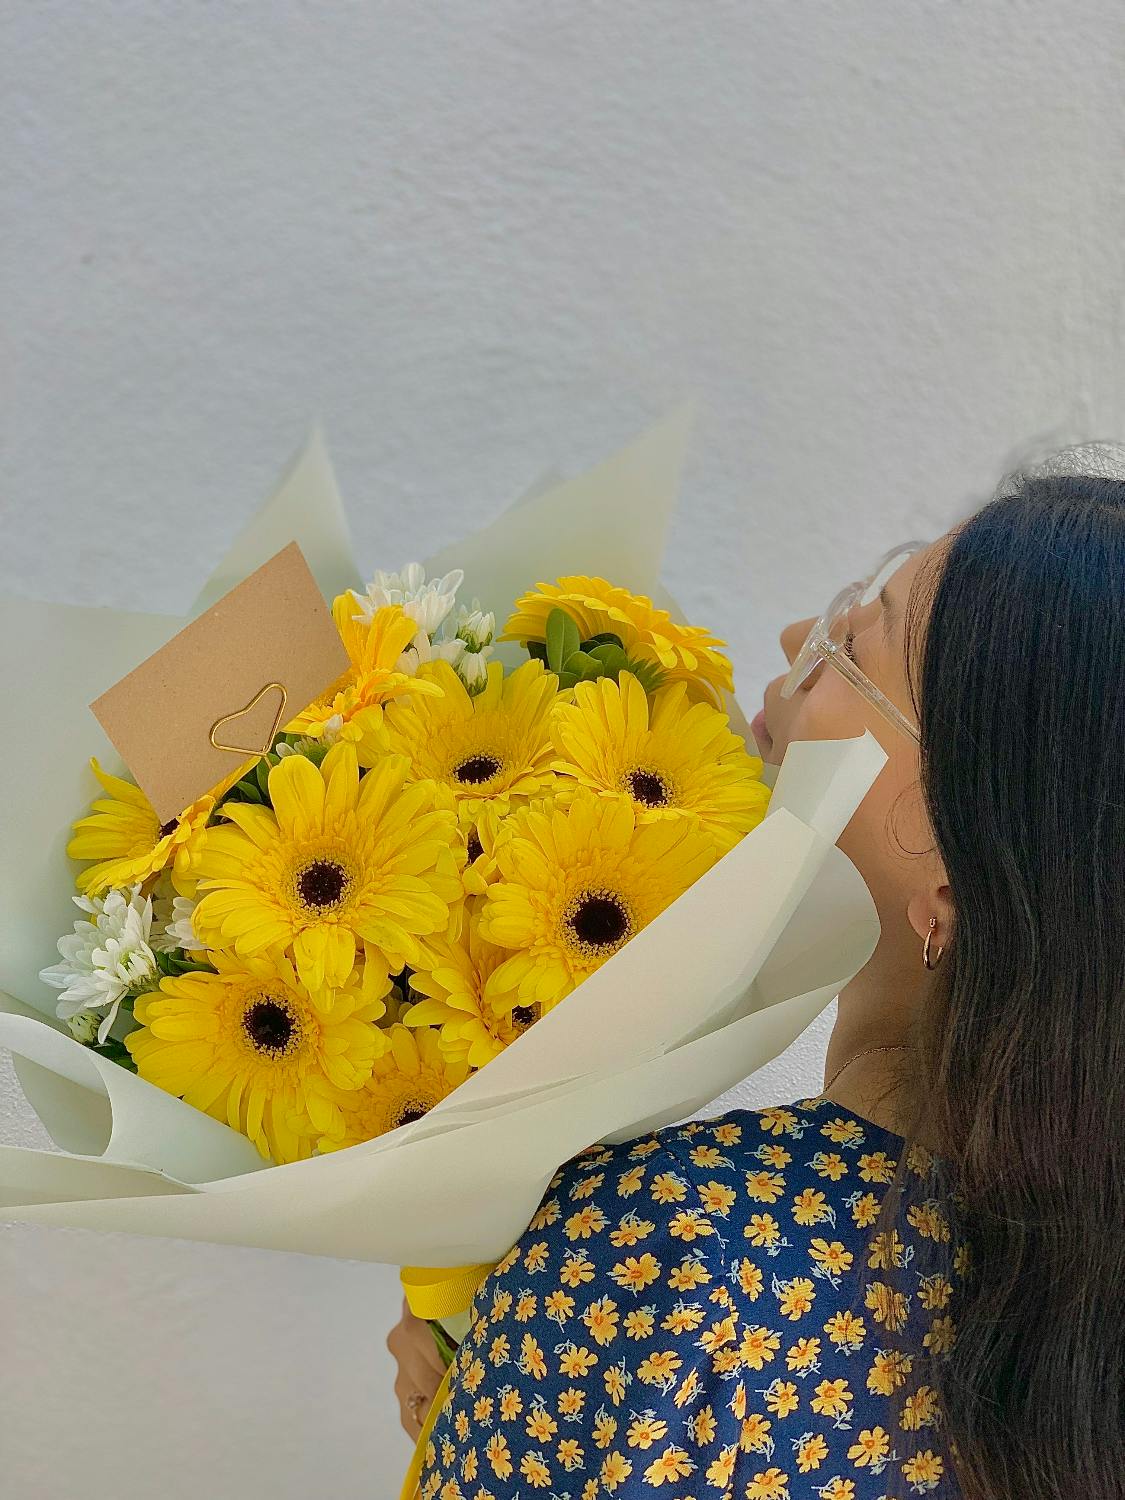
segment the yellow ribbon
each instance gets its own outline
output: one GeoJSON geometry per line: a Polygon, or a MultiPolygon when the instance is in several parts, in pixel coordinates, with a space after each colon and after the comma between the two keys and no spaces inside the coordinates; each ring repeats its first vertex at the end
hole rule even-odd
{"type": "Polygon", "coordinates": [[[493,1264],[480,1264],[450,1268],[436,1269],[416,1267],[402,1267],[400,1277],[409,1307],[414,1316],[424,1320],[440,1320],[463,1312],[470,1306],[478,1288],[493,1268],[493,1264]]]}
{"type": "MultiPolygon", "coordinates": [[[[440,1320],[465,1311],[471,1304],[477,1289],[494,1267],[491,1263],[443,1269],[401,1267],[400,1278],[408,1305],[414,1316],[426,1320],[440,1320]]],[[[445,1371],[425,1420],[400,1493],[400,1500],[417,1500],[424,1452],[434,1425],[447,1395],[452,1371],[452,1363],[445,1371]]]]}
{"type": "Polygon", "coordinates": [[[424,1423],[408,1468],[400,1494],[400,1500],[417,1500],[424,1452],[437,1417],[444,1403],[448,1390],[452,1368],[452,1364],[446,1369],[424,1423]]]}

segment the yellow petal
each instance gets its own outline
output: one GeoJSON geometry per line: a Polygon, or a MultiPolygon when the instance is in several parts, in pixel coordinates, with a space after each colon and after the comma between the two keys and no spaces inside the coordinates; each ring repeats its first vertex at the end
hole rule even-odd
{"type": "MultiPolygon", "coordinates": [[[[279,832],[277,818],[269,809],[255,804],[232,801],[223,804],[222,813],[261,849],[268,849],[278,841],[279,832]]],[[[224,830],[221,824],[206,831],[205,851],[210,852],[212,848],[221,847],[220,841],[214,837],[224,830]]]]}
{"type": "Polygon", "coordinates": [[[347,741],[339,741],[330,749],[321,765],[321,774],[326,787],[323,814],[325,828],[330,828],[339,825],[348,811],[355,807],[359,786],[358,763],[355,745],[347,741]]]}
{"type": "Polygon", "coordinates": [[[151,804],[143,792],[134,784],[101,770],[95,757],[90,757],[90,765],[104,789],[116,799],[147,811],[155,817],[151,804]]]}
{"type": "Polygon", "coordinates": [[[294,961],[301,983],[311,994],[323,987],[325,982],[326,952],[328,929],[322,925],[306,928],[297,936],[294,943],[294,961]]]}
{"type": "Polygon", "coordinates": [[[284,758],[269,771],[268,784],[270,797],[280,828],[288,837],[305,838],[322,831],[325,796],[325,785],[320,770],[304,756],[292,755],[284,758]]]}
{"type": "Polygon", "coordinates": [[[356,941],[354,931],[339,925],[331,925],[326,928],[324,948],[325,982],[333,988],[342,988],[347,982],[355,963],[356,941]]]}

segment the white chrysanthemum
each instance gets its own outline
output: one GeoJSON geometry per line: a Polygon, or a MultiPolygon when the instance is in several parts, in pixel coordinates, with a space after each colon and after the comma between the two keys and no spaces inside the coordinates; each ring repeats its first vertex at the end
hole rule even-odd
{"type": "Polygon", "coordinates": [[[471,696],[483,691],[487,683],[488,659],[494,654],[493,639],[495,632],[495,613],[482,611],[479,599],[474,598],[471,608],[460,604],[455,619],[446,622],[445,631],[450,644],[459,644],[462,648],[459,656],[451,662],[471,696]]]}
{"type": "Polygon", "coordinates": [[[67,1018],[67,1025],[71,1035],[74,1039],[87,1046],[92,1045],[97,1034],[99,1025],[103,1018],[97,1011],[89,1010],[82,1010],[67,1018]]]}
{"type": "MultiPolygon", "coordinates": [[[[275,753],[280,757],[292,755],[308,755],[311,750],[323,748],[323,742],[310,736],[302,736],[291,742],[284,740],[279,740],[274,747],[275,753]]],[[[338,713],[325,720],[326,727],[336,727],[335,721],[343,718],[338,713]]]]}
{"type": "Polygon", "coordinates": [[[416,675],[420,665],[440,658],[446,660],[457,671],[465,651],[465,644],[460,640],[432,640],[423,625],[418,625],[412,642],[400,655],[396,663],[396,670],[412,676],[416,675]]]}
{"type": "Polygon", "coordinates": [[[197,900],[162,890],[159,882],[152,892],[153,916],[149,945],[155,952],[170,953],[181,951],[190,952],[206,951],[207,946],[195,934],[191,919],[197,900]]]}
{"type": "Polygon", "coordinates": [[[483,653],[466,653],[461,656],[457,671],[470,695],[475,696],[484,690],[487,684],[487,656],[483,653]]]}
{"type": "Polygon", "coordinates": [[[480,654],[490,647],[495,634],[495,616],[493,612],[484,613],[480,600],[474,597],[471,608],[460,604],[455,618],[446,625],[446,631],[466,643],[467,650],[474,654],[480,654]]]}
{"type": "Polygon", "coordinates": [[[321,747],[334,745],[337,741],[344,724],[344,719],[342,713],[336,712],[324,720],[320,740],[321,747]]]}
{"type": "Polygon", "coordinates": [[[197,900],[176,895],[173,899],[173,907],[171,919],[167,925],[166,932],[169,938],[175,940],[176,946],[186,952],[207,952],[207,946],[195,933],[192,923],[192,915],[197,904],[197,900]]]}
{"type": "Polygon", "coordinates": [[[389,604],[400,605],[406,615],[415,620],[431,639],[453,607],[457,590],[464,579],[464,570],[454,569],[441,578],[426,582],[424,567],[418,563],[411,563],[399,573],[377,570],[367,586],[365,595],[361,596],[352,591],[360,611],[356,617],[369,623],[377,610],[389,604]]]}
{"type": "Polygon", "coordinates": [[[191,920],[197,899],[184,897],[177,893],[167,871],[162,871],[151,888],[152,916],[151,930],[148,942],[153,951],[166,954],[181,951],[206,951],[206,945],[195,935],[191,920]]]}
{"type": "Polygon", "coordinates": [[[55,1008],[57,1017],[67,1020],[85,1010],[104,1012],[97,1033],[98,1044],[104,1044],[124,996],[133,988],[143,986],[158,978],[159,970],[149,941],[152,919],[152,897],[141,898],[139,882],[128,891],[113,888],[102,897],[72,896],[74,903],[93,917],[74,922],[74,932],[59,938],[57,947],[63,962],[39,971],[40,980],[65,992],[55,1008]]]}

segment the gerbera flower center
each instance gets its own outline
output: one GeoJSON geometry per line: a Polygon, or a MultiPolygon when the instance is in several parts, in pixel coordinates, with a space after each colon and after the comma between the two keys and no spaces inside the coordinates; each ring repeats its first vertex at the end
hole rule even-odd
{"type": "Polygon", "coordinates": [[[285,1001],[267,993],[256,998],[247,1006],[242,1018],[243,1030],[255,1051],[273,1058],[282,1056],[294,1047],[299,1031],[299,1022],[285,1001]]]}
{"type": "Polygon", "coordinates": [[[489,752],[480,752],[463,760],[453,767],[453,775],[462,783],[468,785],[479,785],[491,779],[501,771],[503,763],[499,758],[489,752]]]}
{"type": "Polygon", "coordinates": [[[304,865],[296,874],[296,886],[299,897],[303,904],[319,912],[340,905],[351,885],[349,873],[336,861],[326,858],[316,858],[304,865]]]}
{"type": "Polygon", "coordinates": [[[179,820],[176,817],[160,825],[158,832],[158,837],[163,838],[172,833],[176,828],[179,820]]]}
{"type": "Polygon", "coordinates": [[[392,1128],[396,1128],[422,1118],[428,1111],[431,1106],[430,1102],[418,1099],[404,1101],[394,1113],[392,1128]]]}
{"type": "Polygon", "coordinates": [[[618,893],[611,890],[588,890],[583,892],[570,903],[564,915],[564,925],[570,930],[580,948],[599,958],[621,945],[632,933],[632,924],[628,908],[618,893]]]}
{"type": "Polygon", "coordinates": [[[657,771],[640,768],[635,768],[626,773],[624,780],[625,785],[634,800],[646,807],[657,807],[670,805],[673,799],[671,787],[657,771]]]}
{"type": "Polygon", "coordinates": [[[515,1005],[512,1010],[511,1017],[513,1027],[521,1032],[527,1029],[536,1019],[537,1007],[533,1006],[515,1005]]]}

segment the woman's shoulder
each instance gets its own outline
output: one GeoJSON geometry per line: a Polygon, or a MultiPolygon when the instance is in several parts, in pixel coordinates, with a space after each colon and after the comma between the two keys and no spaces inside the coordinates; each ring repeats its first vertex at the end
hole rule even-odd
{"type": "Polygon", "coordinates": [[[817,1325],[813,1347],[840,1336],[854,1353],[881,1334],[916,1338],[936,1350],[952,1340],[951,1303],[967,1267],[967,1248],[959,1242],[942,1165],[929,1151],[819,1095],[780,1105],[729,1109],[713,1118],[690,1120],[624,1141],[592,1146],[566,1161],[553,1176],[525,1234],[496,1268],[500,1276],[543,1268],[579,1285],[605,1277],[622,1291],[662,1305],[707,1288],[708,1298],[739,1314],[739,1322],[817,1325]]]}
{"type": "Polygon", "coordinates": [[[862,1232],[875,1222],[884,1190],[892,1181],[903,1152],[910,1199],[933,1202],[940,1180],[933,1156],[925,1149],[817,1094],[779,1105],[729,1109],[715,1117],[681,1122],[619,1143],[593,1145],[561,1165],[550,1182],[538,1218],[546,1224],[560,1205],[587,1200],[603,1210],[627,1201],[679,1204],[708,1216],[720,1230],[725,1221],[753,1219],[757,1228],[742,1237],[781,1247],[785,1235],[824,1225],[862,1232]]]}
{"type": "Polygon", "coordinates": [[[784,1105],[736,1110],[587,1149],[564,1163],[553,1176],[525,1233],[482,1284],[451,1375],[450,1395],[427,1448],[422,1500],[434,1500],[451,1481],[480,1480],[497,1500],[541,1490],[582,1500],[605,1495],[737,1493],[755,1500],[875,1500],[900,1480],[916,1492],[934,1491],[945,1467],[933,1394],[920,1353],[945,1341],[952,1276],[921,1253],[924,1240],[948,1254],[940,1206],[931,1199],[924,1152],[906,1170],[918,1185],[882,1243],[872,1231],[905,1141],[817,1095],[784,1105]]]}

